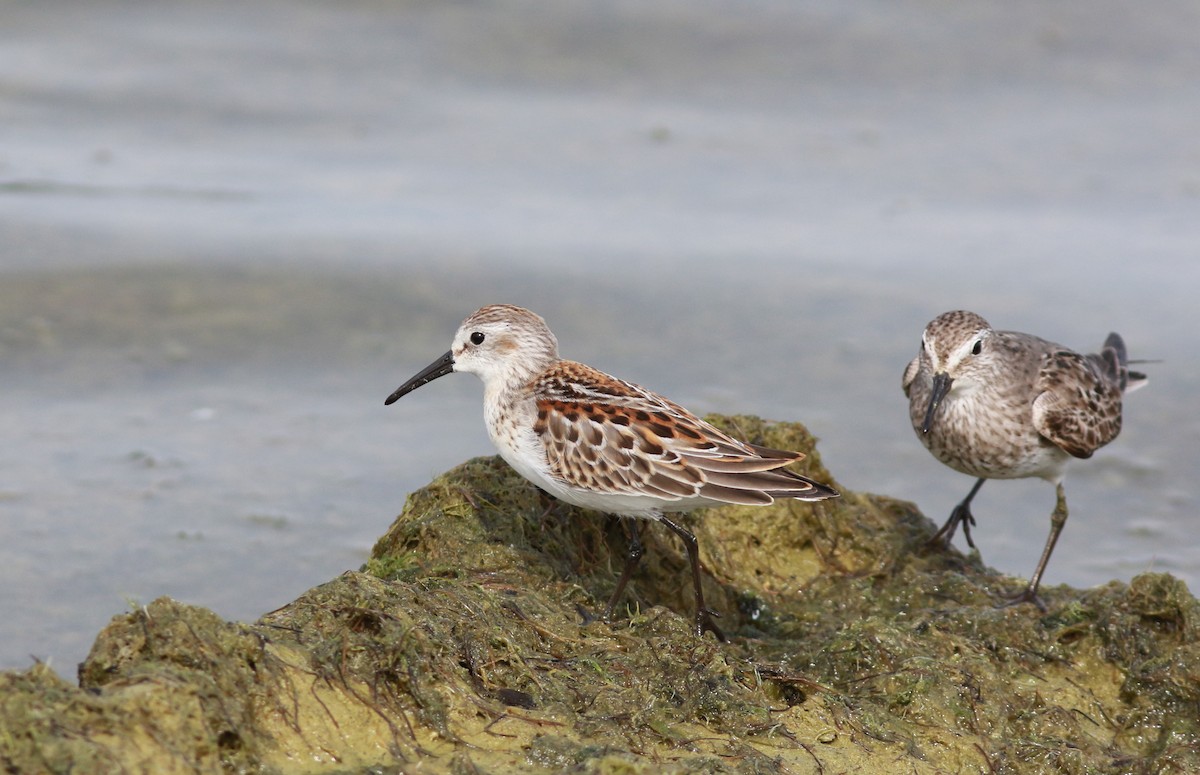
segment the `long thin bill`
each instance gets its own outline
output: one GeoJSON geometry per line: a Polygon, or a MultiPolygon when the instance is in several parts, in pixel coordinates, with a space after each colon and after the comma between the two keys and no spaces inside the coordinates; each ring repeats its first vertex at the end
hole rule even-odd
{"type": "Polygon", "coordinates": [[[947,373],[941,372],[934,375],[929,404],[921,428],[922,434],[927,434],[931,428],[936,410],[951,387],[952,380],[947,373]]]}
{"type": "Polygon", "coordinates": [[[385,400],[385,405],[390,405],[403,396],[436,379],[452,372],[454,367],[453,351],[449,351],[403,384],[385,400]]]}

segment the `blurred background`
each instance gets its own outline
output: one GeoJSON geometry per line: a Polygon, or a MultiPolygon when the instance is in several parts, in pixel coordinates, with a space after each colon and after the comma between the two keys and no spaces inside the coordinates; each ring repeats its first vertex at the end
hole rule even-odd
{"type": "MultiPolygon", "coordinates": [[[[0,669],[46,660],[68,677],[109,617],[163,595],[210,607],[225,618],[252,620],[344,570],[358,568],[411,491],[460,460],[493,453],[482,425],[479,381],[456,374],[384,408],[384,397],[446,349],[460,320],[484,302],[520,303],[546,316],[565,354],[663,393],[697,412],[745,412],[808,424],[840,485],[913,500],[939,524],[972,483],[929,456],[911,430],[899,380],[929,318],[958,307],[1085,351],[1119,330],[1152,382],[1127,400],[1123,435],[1067,476],[1071,516],[1045,581],[1086,587],[1157,570],[1200,581],[1196,473],[1200,347],[1200,4],[1167,0],[1150,12],[1112,0],[942,2],[935,0],[434,2],[377,0],[5,2],[0,50],[0,669]]],[[[1026,578],[1042,548],[1055,498],[1051,484],[1033,480],[989,483],[975,500],[976,539],[989,566],[1026,578]]]]}

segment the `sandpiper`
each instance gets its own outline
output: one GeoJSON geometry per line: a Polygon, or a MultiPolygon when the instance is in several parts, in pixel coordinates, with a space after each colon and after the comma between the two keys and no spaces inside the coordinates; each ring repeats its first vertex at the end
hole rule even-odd
{"type": "Polygon", "coordinates": [[[910,420],[921,441],[939,461],[978,480],[929,543],[934,546],[947,547],[960,523],[972,549],[970,503],[986,479],[1042,478],[1056,484],[1057,502],[1051,517],[1051,530],[1038,563],[1025,589],[1006,603],[1032,602],[1044,611],[1045,605],[1037,593],[1042,576],[1068,515],[1062,481],[1069,458],[1087,458],[1118,435],[1122,424],[1122,395],[1146,383],[1145,375],[1129,370],[1124,341],[1115,333],[1109,334],[1100,353],[1083,355],[1030,334],[994,330],[980,315],[962,310],[944,313],[930,322],[924,330],[919,354],[906,367],[902,386],[910,401],[910,420]]]}
{"type": "MultiPolygon", "coordinates": [[[[428,382],[455,371],[474,373],[484,382],[484,416],[489,436],[503,459],[528,480],[552,496],[574,505],[623,517],[659,521],[682,539],[690,562],[696,601],[695,634],[710,631],[724,639],[703,599],[696,536],[663,514],[725,503],[766,505],[781,497],[812,501],[838,496],[837,490],[783,468],[804,457],[802,453],[769,449],[735,439],[676,404],[648,390],[576,362],[560,359],[556,339],[540,315],[512,305],[489,305],[474,312],[459,327],[449,351],[398,388],[384,402],[388,405],[428,382]]],[[[624,568],[604,613],[609,617],[643,552],[636,527],[630,527],[630,547],[624,568]]]]}

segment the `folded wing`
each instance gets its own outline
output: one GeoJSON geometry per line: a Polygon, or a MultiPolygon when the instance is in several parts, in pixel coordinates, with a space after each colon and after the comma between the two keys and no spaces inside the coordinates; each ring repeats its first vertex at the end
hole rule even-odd
{"type": "Polygon", "coordinates": [[[1085,356],[1065,349],[1048,352],[1044,357],[1037,383],[1040,391],[1033,403],[1033,421],[1039,433],[1076,458],[1088,458],[1098,449],[1116,438],[1121,428],[1122,391],[1126,377],[1122,353],[1107,346],[1101,354],[1085,356]]]}
{"type": "Polygon", "coordinates": [[[765,505],[777,498],[816,500],[837,496],[836,490],[783,468],[803,458],[803,454],[750,445],[733,438],[674,403],[643,388],[574,362],[564,361],[542,375],[535,389],[538,415],[535,430],[543,442],[552,474],[571,485],[612,494],[648,495],[673,501],[700,497],[728,503],[765,505]]]}

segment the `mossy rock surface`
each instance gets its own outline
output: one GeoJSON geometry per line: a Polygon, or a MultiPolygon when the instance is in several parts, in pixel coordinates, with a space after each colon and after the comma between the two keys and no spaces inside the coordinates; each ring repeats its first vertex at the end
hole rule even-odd
{"type": "MultiPolygon", "coordinates": [[[[934,527],[907,502],[847,492],[837,501],[710,509],[684,518],[700,539],[708,602],[721,613],[728,643],[691,634],[692,598],[685,554],[668,530],[644,524],[645,558],[613,623],[595,621],[624,561],[626,535],[619,520],[549,500],[494,457],[466,462],[413,494],[362,570],[337,577],[253,624],[227,623],[205,610],[163,598],[114,620],[100,635],[73,686],[43,666],[0,674],[0,764],[7,772],[279,772],[613,773],[706,772],[1121,773],[1200,772],[1200,608],[1183,583],[1166,574],[1151,574],[1089,590],[1045,589],[1049,611],[995,604],[1020,585],[955,552],[926,554],[921,549],[934,527]]],[[[832,484],[804,427],[743,416],[709,418],[754,443],[809,452],[797,470],[832,484]]]]}

